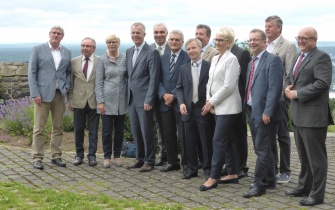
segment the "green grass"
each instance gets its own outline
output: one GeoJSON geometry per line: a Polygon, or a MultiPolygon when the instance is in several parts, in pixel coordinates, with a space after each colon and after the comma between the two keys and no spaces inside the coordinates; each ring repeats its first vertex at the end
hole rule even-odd
{"type": "Polygon", "coordinates": [[[328,128],[328,132],[331,133],[335,133],[335,125],[329,125],[328,128]]]}
{"type": "Polygon", "coordinates": [[[185,207],[181,204],[171,204],[171,205],[149,202],[143,202],[136,200],[127,199],[119,200],[113,198],[105,195],[96,195],[78,194],[67,191],[58,191],[51,189],[46,189],[28,188],[19,183],[7,182],[0,182],[0,210],[11,209],[21,210],[30,209],[46,209],[57,210],[64,209],[69,210],[73,209],[84,210],[96,210],[105,209],[105,208],[118,210],[125,209],[140,210],[144,209],[163,210],[179,210],[185,207]]]}

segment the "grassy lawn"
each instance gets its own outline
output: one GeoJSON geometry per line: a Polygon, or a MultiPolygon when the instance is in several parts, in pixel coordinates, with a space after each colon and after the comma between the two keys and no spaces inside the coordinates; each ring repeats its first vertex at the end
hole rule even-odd
{"type": "Polygon", "coordinates": [[[50,189],[34,189],[28,188],[18,183],[8,182],[0,182],[0,209],[18,209],[22,210],[29,209],[53,209],[51,210],[69,209],[88,210],[113,209],[117,210],[126,209],[135,210],[150,209],[165,210],[163,209],[176,210],[183,209],[183,204],[170,204],[172,205],[149,202],[143,202],[136,200],[117,200],[105,195],[94,195],[78,194],[67,191],[58,191],[50,189]]]}

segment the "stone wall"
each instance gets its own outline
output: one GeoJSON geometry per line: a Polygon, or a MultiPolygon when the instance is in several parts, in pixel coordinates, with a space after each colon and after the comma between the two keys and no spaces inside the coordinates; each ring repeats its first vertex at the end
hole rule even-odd
{"type": "Polygon", "coordinates": [[[0,98],[3,99],[17,99],[22,97],[29,96],[29,92],[28,75],[27,77],[28,69],[28,63],[18,62],[0,62],[0,98]]]}

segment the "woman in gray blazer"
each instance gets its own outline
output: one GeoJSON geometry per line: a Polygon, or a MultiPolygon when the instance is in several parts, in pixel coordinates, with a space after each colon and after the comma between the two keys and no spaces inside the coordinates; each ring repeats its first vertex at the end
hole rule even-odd
{"type": "Polygon", "coordinates": [[[128,108],[127,97],[127,82],[126,55],[119,52],[120,38],[114,34],[106,37],[106,43],[107,47],[106,54],[100,57],[97,65],[96,74],[96,88],[97,112],[101,114],[102,122],[102,140],[104,155],[104,160],[103,164],[105,168],[109,168],[112,152],[114,152],[114,157],[116,166],[122,166],[120,157],[124,135],[125,116],[128,108]],[[113,143],[112,138],[113,128],[114,130],[114,146],[113,143]]]}
{"type": "Polygon", "coordinates": [[[230,137],[231,129],[237,116],[242,110],[241,98],[239,92],[238,83],[240,72],[240,67],[237,58],[230,51],[230,50],[234,44],[234,34],[229,28],[221,28],[216,34],[214,41],[216,48],[220,53],[214,57],[213,57],[209,74],[209,79],[207,85],[207,101],[202,111],[202,116],[210,112],[215,114],[216,120],[216,125],[213,140],[213,151],[210,177],[204,184],[199,187],[200,192],[217,187],[219,183],[238,183],[236,154],[230,137]],[[230,174],[220,179],[220,174],[223,166],[226,153],[228,153],[230,158],[227,161],[232,169],[230,174]]]}

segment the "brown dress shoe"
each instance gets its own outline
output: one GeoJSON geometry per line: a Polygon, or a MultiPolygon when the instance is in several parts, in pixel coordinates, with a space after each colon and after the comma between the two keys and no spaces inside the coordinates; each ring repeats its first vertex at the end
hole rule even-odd
{"type": "Polygon", "coordinates": [[[139,172],[148,172],[150,171],[155,167],[147,164],[144,164],[139,170],[139,172]]]}
{"type": "Polygon", "coordinates": [[[127,169],[140,168],[142,167],[144,163],[138,160],[135,161],[135,162],[131,164],[126,167],[127,169]]]}

